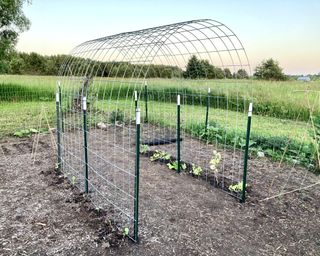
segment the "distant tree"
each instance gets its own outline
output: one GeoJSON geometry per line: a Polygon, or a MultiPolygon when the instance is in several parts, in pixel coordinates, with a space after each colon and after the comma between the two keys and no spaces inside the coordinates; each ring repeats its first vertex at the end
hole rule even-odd
{"type": "Polygon", "coordinates": [[[22,10],[24,2],[30,2],[32,1],[20,0],[1,0],[0,5],[0,72],[4,72],[8,70],[9,58],[10,54],[13,50],[14,47],[17,42],[18,34],[28,29],[30,25],[30,21],[27,19],[22,10]]]}
{"type": "Polygon", "coordinates": [[[183,74],[185,78],[197,79],[198,78],[219,79],[223,79],[225,76],[224,72],[221,68],[211,65],[208,60],[200,60],[194,55],[189,59],[186,70],[183,74]]]}
{"type": "Polygon", "coordinates": [[[13,54],[11,58],[9,64],[9,68],[8,73],[15,74],[23,74],[24,72],[25,64],[24,59],[19,56],[18,54],[13,54]]]}
{"type": "Polygon", "coordinates": [[[232,74],[229,68],[226,68],[222,71],[224,71],[224,74],[225,78],[231,79],[232,78],[232,74]]]}
{"type": "Polygon", "coordinates": [[[237,79],[245,79],[249,78],[249,76],[246,70],[242,69],[239,69],[236,74],[237,75],[235,75],[237,79]]]}
{"type": "Polygon", "coordinates": [[[279,65],[279,63],[271,58],[269,59],[264,61],[263,60],[261,64],[256,67],[254,75],[257,79],[272,80],[287,80],[287,78],[285,74],[283,73],[282,69],[279,65]]]}
{"type": "Polygon", "coordinates": [[[205,73],[204,66],[205,68],[205,63],[199,61],[197,57],[194,55],[189,59],[186,70],[184,74],[185,77],[188,78],[194,79],[202,77],[203,74],[201,73],[205,73]]]}

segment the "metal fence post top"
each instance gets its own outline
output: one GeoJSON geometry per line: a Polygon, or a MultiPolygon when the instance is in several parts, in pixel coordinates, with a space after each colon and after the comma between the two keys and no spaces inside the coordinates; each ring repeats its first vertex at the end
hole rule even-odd
{"type": "Polygon", "coordinates": [[[180,105],[180,94],[178,94],[177,97],[177,105],[180,105]]]}
{"type": "Polygon", "coordinates": [[[83,100],[83,110],[85,111],[87,108],[87,103],[85,95],[82,100],[83,100]]]}
{"type": "Polygon", "coordinates": [[[61,83],[58,79],[57,84],[59,88],[61,84],[61,83]]]}
{"type": "Polygon", "coordinates": [[[251,101],[249,105],[248,116],[251,117],[252,115],[253,108],[253,104],[251,101]]]}
{"type": "Polygon", "coordinates": [[[208,88],[208,93],[211,93],[211,88],[208,88]]]}
{"type": "Polygon", "coordinates": [[[144,84],[146,87],[147,85],[147,81],[145,79],[144,84]]]}
{"type": "Polygon", "coordinates": [[[57,92],[56,95],[56,101],[57,103],[61,100],[59,100],[60,96],[59,97],[59,92],[57,92]]]}
{"type": "Polygon", "coordinates": [[[136,111],[136,123],[137,125],[140,124],[141,121],[140,118],[141,120],[140,115],[140,108],[137,108],[136,111]]]}
{"type": "Polygon", "coordinates": [[[135,89],[134,94],[135,101],[137,101],[137,91],[135,89]]]}

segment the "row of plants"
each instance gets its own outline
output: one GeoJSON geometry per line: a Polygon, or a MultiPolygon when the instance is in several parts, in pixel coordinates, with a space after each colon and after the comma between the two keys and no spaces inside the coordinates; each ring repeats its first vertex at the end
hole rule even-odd
{"type": "MultiPolygon", "coordinates": [[[[209,162],[209,170],[204,170],[204,168],[194,163],[190,163],[183,161],[180,162],[180,171],[183,171],[196,178],[200,178],[209,182],[216,187],[222,188],[223,189],[238,196],[242,191],[242,181],[235,182],[223,176],[219,175],[220,165],[222,158],[220,153],[215,150],[213,150],[212,156],[209,162]]],[[[178,163],[177,159],[165,151],[159,150],[151,151],[148,145],[141,145],[141,154],[149,157],[152,162],[157,162],[164,163],[168,168],[170,170],[178,171],[178,163]]]]}
{"type": "MultiPolygon", "coordinates": [[[[294,164],[305,166],[310,170],[319,173],[319,168],[317,162],[317,143],[308,142],[302,143],[286,137],[264,137],[254,133],[251,133],[249,145],[250,145],[250,153],[258,157],[265,156],[269,157],[276,161],[282,160],[294,164]]],[[[223,144],[240,149],[244,149],[245,145],[245,134],[242,134],[233,130],[227,130],[215,122],[211,122],[207,130],[204,125],[200,124],[187,127],[187,131],[192,135],[208,143],[215,144],[213,143],[223,144]]],[[[319,120],[319,130],[320,132],[320,117],[319,120]]]]}

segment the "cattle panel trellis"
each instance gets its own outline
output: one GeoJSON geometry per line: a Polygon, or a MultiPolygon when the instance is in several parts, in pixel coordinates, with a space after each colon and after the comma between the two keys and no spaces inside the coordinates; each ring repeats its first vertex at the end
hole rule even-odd
{"type": "MultiPolygon", "coordinates": [[[[148,156],[152,160],[163,160],[174,170],[188,172],[193,176],[200,177],[226,190],[232,184],[242,185],[245,193],[246,184],[240,182],[246,178],[243,174],[247,159],[244,154],[249,142],[249,133],[246,146],[239,148],[237,138],[231,144],[226,132],[231,126],[234,130],[247,131],[247,112],[252,99],[249,87],[247,97],[239,97],[235,87],[239,83],[247,83],[240,79],[251,73],[245,50],[236,35],[224,24],[211,20],[195,20],[114,35],[85,42],[76,47],[61,67],[57,91],[57,128],[59,156],[58,160],[62,171],[68,176],[71,182],[90,195],[96,207],[106,209],[113,214],[117,223],[134,241],[138,241],[138,215],[139,173],[139,163],[140,157],[148,156]],[[228,86],[233,87],[233,94],[223,93],[220,89],[228,86]],[[140,132],[140,114],[141,116],[141,135],[140,132]]],[[[238,197],[245,201],[243,194],[238,197]]]]}

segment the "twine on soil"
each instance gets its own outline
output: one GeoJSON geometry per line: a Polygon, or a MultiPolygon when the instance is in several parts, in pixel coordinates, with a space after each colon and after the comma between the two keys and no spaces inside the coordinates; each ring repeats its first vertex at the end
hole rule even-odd
{"type": "Polygon", "coordinates": [[[320,181],[319,181],[315,183],[302,188],[300,188],[289,191],[281,193],[278,194],[267,198],[265,198],[261,200],[258,201],[261,202],[276,198],[281,196],[296,192],[303,190],[306,190],[317,185],[320,185],[320,181]]]}

